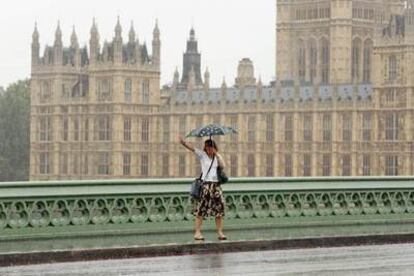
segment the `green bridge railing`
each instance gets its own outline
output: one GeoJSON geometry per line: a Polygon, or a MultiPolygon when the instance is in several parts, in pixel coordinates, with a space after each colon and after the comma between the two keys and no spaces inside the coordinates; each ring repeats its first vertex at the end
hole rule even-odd
{"type": "MultiPolygon", "coordinates": [[[[191,242],[193,217],[191,213],[192,203],[188,193],[191,179],[156,179],[152,180],[116,180],[0,183],[0,252],[44,250],[87,247],[134,245],[172,242],[191,242]]],[[[414,233],[414,177],[387,177],[341,178],[329,177],[327,178],[238,178],[223,186],[226,202],[225,228],[234,239],[264,238],[264,239],[302,237],[312,235],[343,235],[353,233],[363,234],[389,232],[414,233]]],[[[208,222],[204,229],[210,232],[214,229],[213,224],[208,222]]]]}

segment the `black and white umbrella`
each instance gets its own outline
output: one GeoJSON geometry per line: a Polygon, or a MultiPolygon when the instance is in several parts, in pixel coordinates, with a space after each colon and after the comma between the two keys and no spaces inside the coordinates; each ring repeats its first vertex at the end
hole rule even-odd
{"type": "Polygon", "coordinates": [[[186,137],[209,137],[213,136],[230,134],[232,133],[237,134],[237,132],[234,128],[230,127],[223,126],[216,124],[209,124],[209,125],[192,130],[186,137]]]}

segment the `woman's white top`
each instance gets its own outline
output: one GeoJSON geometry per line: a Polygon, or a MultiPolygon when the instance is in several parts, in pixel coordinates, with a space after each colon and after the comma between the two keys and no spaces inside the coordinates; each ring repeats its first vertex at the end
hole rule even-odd
{"type": "Polygon", "coordinates": [[[210,167],[212,160],[207,154],[205,151],[195,148],[194,152],[200,161],[202,172],[202,179],[203,181],[212,182],[218,182],[217,174],[218,160],[217,156],[215,157],[209,173],[207,174],[208,171],[210,167]]]}

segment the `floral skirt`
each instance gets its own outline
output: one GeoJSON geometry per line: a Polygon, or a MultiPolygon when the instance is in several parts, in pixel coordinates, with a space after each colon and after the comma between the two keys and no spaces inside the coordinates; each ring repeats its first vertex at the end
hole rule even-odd
{"type": "Polygon", "coordinates": [[[216,182],[205,182],[202,187],[201,198],[195,202],[194,215],[203,217],[203,218],[211,216],[218,217],[224,217],[224,203],[225,203],[222,190],[220,184],[216,182]]]}

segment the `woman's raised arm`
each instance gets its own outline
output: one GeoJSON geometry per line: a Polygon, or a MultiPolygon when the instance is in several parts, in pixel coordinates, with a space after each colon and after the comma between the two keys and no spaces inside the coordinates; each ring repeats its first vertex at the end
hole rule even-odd
{"type": "Polygon", "coordinates": [[[182,145],[189,150],[193,152],[195,151],[195,149],[190,143],[186,142],[185,142],[183,138],[180,138],[180,144],[182,145]]]}

